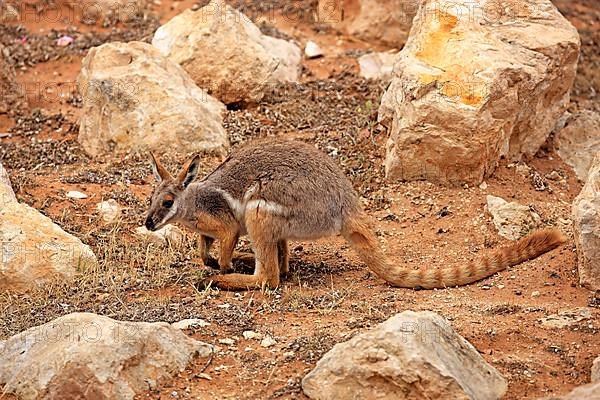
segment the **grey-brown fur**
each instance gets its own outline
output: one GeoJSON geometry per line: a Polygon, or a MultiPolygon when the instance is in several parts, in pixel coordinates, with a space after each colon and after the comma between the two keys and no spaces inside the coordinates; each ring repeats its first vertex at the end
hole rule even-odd
{"type": "Polygon", "coordinates": [[[507,247],[499,249],[476,262],[438,269],[421,268],[415,269],[390,265],[381,249],[368,218],[361,208],[358,196],[349,181],[334,161],[309,144],[278,139],[265,139],[251,142],[234,153],[214,171],[201,181],[195,182],[200,158],[195,156],[175,179],[153,158],[154,171],[161,182],[153,195],[146,223],[148,229],[155,230],[169,223],[179,222],[201,234],[202,258],[206,262],[213,239],[220,240],[219,264],[223,273],[230,270],[233,251],[240,235],[247,234],[252,242],[256,259],[254,275],[228,274],[211,277],[209,281],[217,286],[228,289],[243,289],[265,285],[273,287],[279,284],[280,274],[286,274],[288,267],[288,239],[305,240],[342,234],[376,274],[395,286],[432,288],[461,285],[481,279],[509,266],[540,255],[562,244],[565,240],[557,230],[549,229],[537,232],[507,247]]]}

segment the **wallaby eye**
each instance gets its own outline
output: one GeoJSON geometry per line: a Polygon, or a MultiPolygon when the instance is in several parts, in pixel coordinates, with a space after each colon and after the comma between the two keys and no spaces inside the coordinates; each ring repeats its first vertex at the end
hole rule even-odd
{"type": "Polygon", "coordinates": [[[163,207],[167,208],[171,208],[173,206],[174,202],[173,200],[167,200],[163,201],[163,207]]]}

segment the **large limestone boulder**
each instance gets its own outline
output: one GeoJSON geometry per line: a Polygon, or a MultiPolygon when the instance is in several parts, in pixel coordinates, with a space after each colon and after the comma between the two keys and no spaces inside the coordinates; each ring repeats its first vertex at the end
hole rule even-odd
{"type": "Polygon", "coordinates": [[[298,80],[300,71],[301,49],[291,42],[263,35],[260,31],[247,17],[220,0],[213,0],[206,6],[196,11],[187,10],[175,17],[156,31],[152,44],[160,50],[162,54],[183,67],[200,87],[206,88],[211,94],[227,104],[239,102],[259,102],[266,90],[277,82],[288,81],[294,82],[298,80]]]}
{"type": "Polygon", "coordinates": [[[318,21],[330,25],[346,33],[368,41],[379,41],[385,44],[398,48],[406,42],[413,20],[419,7],[420,0],[390,0],[386,1],[372,0],[318,0],[318,21]]]}
{"type": "Polygon", "coordinates": [[[558,153],[563,160],[574,169],[577,176],[580,180],[585,181],[587,177],[588,171],[596,154],[600,151],[600,113],[589,110],[585,110],[568,118],[564,127],[556,134],[556,142],[558,149],[558,153]]]}
{"type": "Polygon", "coordinates": [[[499,235],[510,240],[517,240],[529,233],[533,230],[540,227],[542,222],[539,215],[529,207],[515,202],[509,202],[499,197],[488,195],[486,199],[488,212],[492,215],[494,225],[498,231],[499,235]]]}
{"type": "Polygon", "coordinates": [[[415,18],[409,39],[394,68],[395,76],[383,97],[379,113],[380,121],[391,128],[385,163],[386,177],[395,180],[426,180],[445,185],[479,184],[494,171],[501,156],[516,160],[524,156],[533,156],[545,141],[567,106],[575,74],[580,45],[578,33],[549,0],[534,0],[516,3],[515,14],[499,0],[426,0],[415,18]],[[488,10],[498,10],[500,14],[491,14],[488,10]]]}
{"type": "Polygon", "coordinates": [[[314,369],[303,379],[302,386],[305,394],[312,399],[325,400],[376,399],[380,400],[415,399],[473,399],[484,400],[501,398],[507,389],[507,383],[497,370],[485,362],[473,346],[452,330],[447,321],[433,312],[418,312],[406,311],[395,316],[371,330],[358,335],[346,342],[338,344],[319,361],[314,369]]]}
{"type": "Polygon", "coordinates": [[[591,381],[594,382],[600,382],[600,356],[593,361],[593,363],[591,371],[591,381]]]}
{"type": "Polygon", "coordinates": [[[119,322],[106,317],[87,313],[77,313],[64,316],[44,325],[32,328],[8,339],[0,342],[0,386],[4,385],[4,392],[17,394],[22,400],[45,399],[113,399],[118,400],[133,399],[136,394],[156,387],[158,381],[182,372],[193,358],[197,356],[208,358],[212,351],[211,346],[190,338],[167,323],[119,322]]]}
{"type": "Polygon", "coordinates": [[[97,261],[93,252],[77,238],[65,232],[49,218],[32,208],[17,201],[4,168],[0,166],[0,291],[22,292],[30,289],[35,285],[41,285],[55,279],[67,280],[73,277],[77,271],[97,265],[97,261]]]}
{"type": "Polygon", "coordinates": [[[574,201],[572,207],[572,213],[573,227],[577,252],[580,283],[591,290],[600,290],[600,153],[598,153],[589,170],[587,180],[583,188],[574,201]]]}
{"type": "Polygon", "coordinates": [[[222,149],[228,145],[227,134],[222,125],[222,115],[226,107],[197,86],[180,66],[163,57],[157,49],[148,44],[140,42],[110,43],[91,49],[85,59],[78,80],[79,90],[83,99],[83,110],[80,123],[79,141],[87,152],[96,155],[109,152],[148,149],[163,153],[167,151],[191,152],[222,149]]]}
{"type": "Polygon", "coordinates": [[[14,69],[8,60],[8,50],[0,44],[0,114],[13,114],[13,113],[26,105],[26,100],[24,91],[17,83],[14,69]]]}

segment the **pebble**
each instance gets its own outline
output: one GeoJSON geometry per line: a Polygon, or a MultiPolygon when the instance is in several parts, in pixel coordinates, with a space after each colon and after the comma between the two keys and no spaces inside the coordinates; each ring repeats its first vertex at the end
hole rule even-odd
{"type": "Polygon", "coordinates": [[[245,331],[243,332],[243,336],[246,340],[250,340],[255,339],[257,340],[262,338],[262,335],[259,333],[252,331],[245,331]]]}
{"type": "Polygon", "coordinates": [[[113,199],[99,203],[98,202],[97,209],[98,211],[104,221],[104,222],[108,223],[112,222],[116,220],[118,216],[120,211],[118,203],[113,199]]]}
{"type": "Polygon", "coordinates": [[[222,339],[219,339],[219,343],[222,344],[226,345],[231,346],[235,344],[235,340],[234,340],[230,338],[226,338],[222,339]]]}
{"type": "Polygon", "coordinates": [[[88,198],[88,195],[78,191],[69,191],[66,195],[66,197],[76,199],[84,199],[88,198]]]}
{"type": "Polygon", "coordinates": [[[260,343],[262,347],[267,348],[272,346],[276,344],[277,343],[271,336],[267,336],[262,339],[261,343],[260,343]]]}
{"type": "Polygon", "coordinates": [[[178,322],[173,323],[172,326],[177,329],[183,330],[193,328],[203,328],[211,325],[209,324],[211,323],[204,321],[206,320],[198,319],[185,319],[178,322]]]}
{"type": "Polygon", "coordinates": [[[488,185],[484,180],[479,186],[480,189],[485,190],[488,188],[488,185]]]}
{"type": "Polygon", "coordinates": [[[323,56],[323,52],[321,48],[314,42],[309,40],[306,45],[305,50],[305,54],[308,59],[315,58],[322,56],[323,56]]]}
{"type": "Polygon", "coordinates": [[[539,291],[534,291],[531,293],[531,297],[538,298],[536,297],[540,297],[540,295],[541,295],[539,291]]]}
{"type": "Polygon", "coordinates": [[[545,175],[546,178],[550,180],[558,180],[563,179],[557,171],[553,171],[550,173],[545,175]]]}

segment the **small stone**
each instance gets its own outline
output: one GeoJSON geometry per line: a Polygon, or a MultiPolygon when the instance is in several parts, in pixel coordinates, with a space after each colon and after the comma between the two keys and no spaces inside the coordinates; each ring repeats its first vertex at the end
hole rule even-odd
{"type": "Polygon", "coordinates": [[[545,175],[545,178],[550,180],[557,181],[562,179],[561,175],[556,171],[552,171],[551,173],[545,175]]]}
{"type": "Polygon", "coordinates": [[[222,344],[229,346],[231,346],[235,345],[235,340],[231,338],[225,338],[223,339],[219,339],[219,343],[222,344]]]}
{"type": "Polygon", "coordinates": [[[110,223],[116,220],[120,213],[120,208],[118,204],[115,199],[111,199],[97,204],[97,209],[102,218],[106,223],[110,223]]]}
{"type": "Polygon", "coordinates": [[[539,215],[533,211],[527,206],[514,202],[508,202],[498,196],[487,195],[487,210],[492,215],[494,224],[500,235],[510,240],[517,240],[527,233],[541,225],[541,219],[539,215]]]}
{"type": "Polygon", "coordinates": [[[268,348],[276,344],[277,342],[271,336],[267,336],[263,338],[260,344],[262,347],[267,348],[268,348]]]}
{"type": "Polygon", "coordinates": [[[388,82],[392,79],[394,65],[398,57],[398,52],[394,51],[393,52],[375,53],[365,54],[358,59],[360,71],[360,76],[369,79],[379,79],[388,82]]]}
{"type": "Polygon", "coordinates": [[[68,193],[67,191],[66,197],[76,199],[84,199],[88,198],[88,195],[78,191],[69,191],[68,193]]]}
{"type": "Polygon", "coordinates": [[[259,333],[252,331],[245,331],[243,332],[243,336],[246,340],[250,340],[254,339],[258,340],[262,338],[262,335],[259,333]]]}
{"type": "Polygon", "coordinates": [[[488,188],[488,184],[484,181],[479,185],[479,188],[482,190],[486,190],[488,188]]]}
{"type": "Polygon", "coordinates": [[[306,44],[306,46],[304,52],[307,58],[311,59],[323,56],[323,52],[321,48],[314,42],[309,40],[306,44]]]}
{"type": "Polygon", "coordinates": [[[284,352],[283,355],[286,359],[291,359],[295,357],[296,353],[293,351],[286,351],[288,352],[284,352]]]}
{"type": "Polygon", "coordinates": [[[541,296],[539,295],[541,295],[539,291],[534,291],[531,293],[531,297],[533,298],[537,298],[541,296]]]}
{"type": "Polygon", "coordinates": [[[210,324],[210,323],[202,319],[185,319],[178,322],[173,323],[172,325],[174,328],[182,330],[194,328],[203,328],[211,325],[210,324]]]}
{"type": "Polygon", "coordinates": [[[136,228],[135,232],[136,236],[140,237],[141,239],[149,241],[159,245],[165,245],[169,243],[176,245],[180,244],[183,240],[184,234],[182,230],[176,226],[172,225],[168,225],[156,231],[150,231],[144,227],[140,227],[136,228]]]}
{"type": "Polygon", "coordinates": [[[521,176],[525,178],[529,177],[530,173],[531,173],[531,169],[528,165],[524,164],[518,164],[516,167],[516,173],[521,176]]]}
{"type": "Polygon", "coordinates": [[[582,307],[574,309],[561,311],[557,314],[550,315],[546,317],[542,318],[538,320],[543,328],[552,329],[556,329],[565,328],[573,326],[582,321],[587,320],[592,318],[592,314],[589,308],[582,307]]]}

